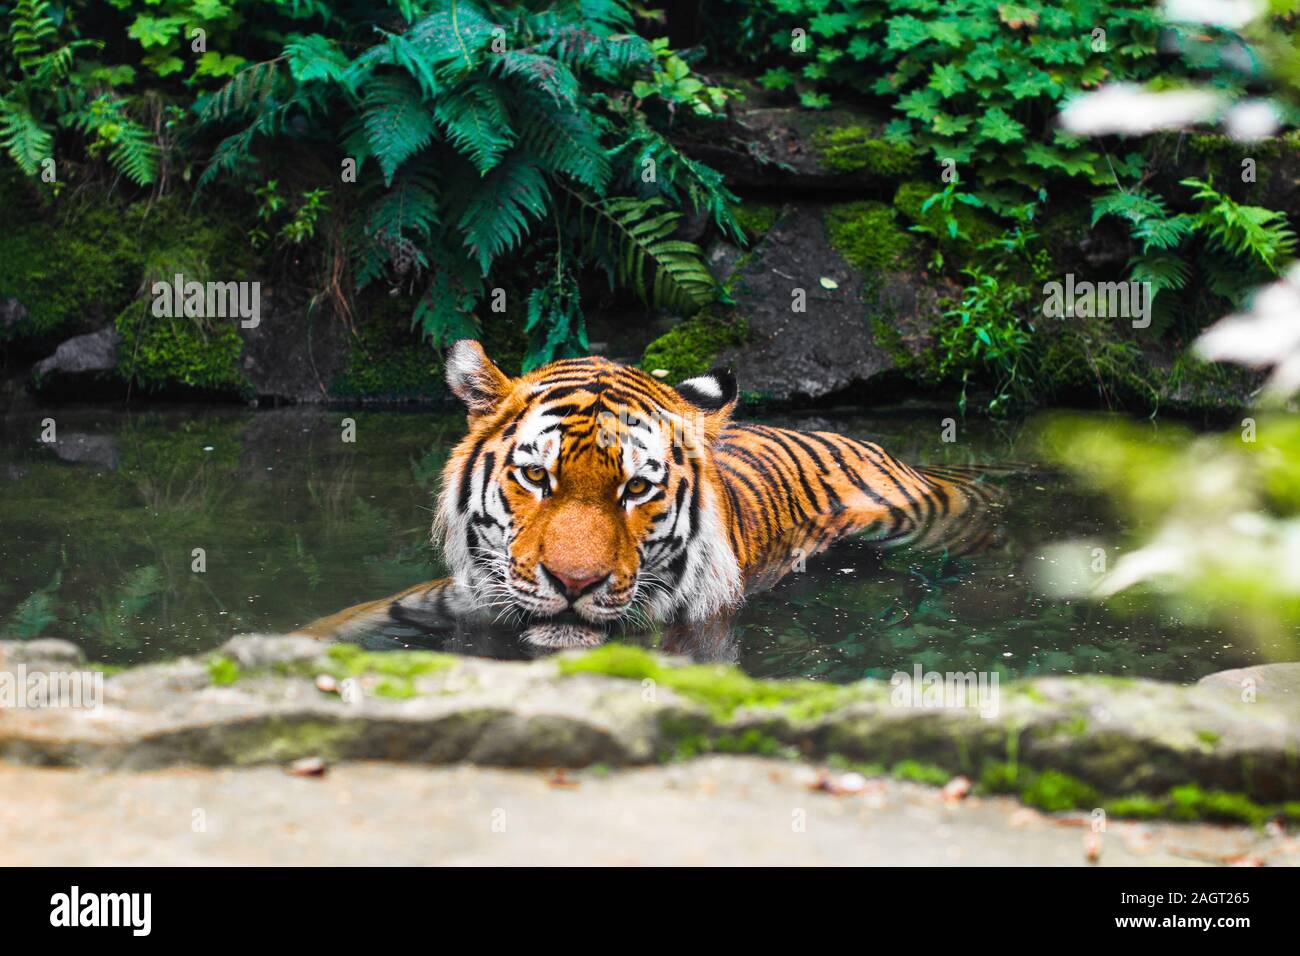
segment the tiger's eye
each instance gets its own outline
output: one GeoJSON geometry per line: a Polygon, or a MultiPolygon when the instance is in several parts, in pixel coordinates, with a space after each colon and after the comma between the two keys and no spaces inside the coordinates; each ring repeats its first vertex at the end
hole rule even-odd
{"type": "Polygon", "coordinates": [[[544,467],[538,466],[530,466],[523,469],[523,473],[527,480],[536,484],[540,484],[544,483],[547,477],[547,471],[544,467]]]}
{"type": "Polygon", "coordinates": [[[650,489],[650,482],[644,478],[637,477],[628,481],[625,487],[625,494],[630,497],[636,497],[641,495],[650,489]]]}

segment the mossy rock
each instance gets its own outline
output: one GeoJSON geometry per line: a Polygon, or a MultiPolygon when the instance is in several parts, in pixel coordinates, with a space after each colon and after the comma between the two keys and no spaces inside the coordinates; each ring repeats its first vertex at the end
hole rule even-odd
{"type": "Polygon", "coordinates": [[[881,202],[863,201],[833,205],[825,210],[824,219],[831,244],[849,264],[864,272],[898,270],[911,264],[916,246],[915,238],[899,224],[897,211],[881,202]]]}
{"type": "MultiPolygon", "coordinates": [[[[122,338],[118,351],[117,374],[129,383],[148,391],[180,389],[243,397],[252,396],[253,389],[239,362],[244,349],[235,318],[160,317],[153,314],[151,290],[155,282],[172,282],[178,274],[188,281],[253,281],[254,254],[246,238],[234,227],[189,210],[178,196],[161,200],[140,224],[141,256],[137,281],[144,294],[123,307],[113,321],[122,338]]],[[[146,215],[139,202],[128,209],[130,219],[146,215]]]]}
{"type": "Polygon", "coordinates": [[[812,143],[822,163],[827,167],[839,172],[865,172],[880,177],[901,177],[914,171],[917,165],[917,155],[910,145],[880,137],[863,126],[846,126],[819,130],[812,135],[812,143]]]}
{"type": "Polygon", "coordinates": [[[0,299],[13,298],[22,304],[25,315],[8,327],[0,326],[0,341],[27,340],[36,351],[107,322],[124,307],[138,288],[144,259],[138,236],[138,221],[121,202],[111,201],[55,207],[42,205],[12,176],[0,176],[0,206],[6,210],[6,228],[0,232],[0,299]]]}
{"type": "Polygon", "coordinates": [[[0,299],[13,297],[22,304],[27,315],[0,333],[0,340],[28,340],[35,350],[114,320],[154,278],[170,278],[177,270],[198,279],[240,279],[251,269],[252,257],[246,238],[229,217],[214,218],[190,207],[185,197],[175,193],[152,201],[126,202],[114,196],[56,202],[41,199],[12,173],[0,174],[0,204],[9,213],[7,230],[0,234],[0,299]]]}
{"type": "Polygon", "coordinates": [[[780,214],[780,205],[746,201],[737,206],[733,212],[736,220],[751,245],[758,243],[774,225],[780,214]]]}
{"type": "Polygon", "coordinates": [[[375,301],[373,310],[356,324],[346,362],[341,373],[330,385],[330,394],[333,398],[399,400],[422,399],[445,394],[441,360],[436,350],[410,329],[411,302],[406,299],[388,299],[375,301]]]}
{"type": "Polygon", "coordinates": [[[115,325],[122,338],[118,349],[117,374],[131,384],[147,391],[171,390],[178,387],[205,393],[251,396],[252,386],[239,367],[243,346],[236,324],[237,320],[154,316],[147,300],[129,304],[116,318],[115,325]]]}
{"type": "Polygon", "coordinates": [[[686,320],[647,346],[640,364],[642,369],[652,372],[663,370],[668,373],[662,378],[671,384],[702,374],[711,368],[717,355],[730,346],[743,344],[747,337],[747,324],[736,316],[704,311],[686,320]]]}

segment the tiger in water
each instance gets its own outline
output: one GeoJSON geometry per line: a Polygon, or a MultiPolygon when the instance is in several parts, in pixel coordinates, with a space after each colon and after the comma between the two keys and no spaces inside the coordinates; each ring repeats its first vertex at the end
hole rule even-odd
{"type": "Polygon", "coordinates": [[[453,574],[318,620],[299,632],[332,639],[392,625],[436,630],[473,619],[517,624],[538,643],[580,643],[615,626],[651,627],[666,622],[701,624],[731,615],[749,592],[776,581],[790,566],[852,531],[889,544],[943,547],[956,554],[980,550],[990,542],[987,515],[997,498],[970,470],[911,467],[874,444],[827,432],[803,432],[731,420],[739,392],[732,373],[718,369],[671,387],[644,372],[598,357],[561,360],[514,379],[504,374],[475,341],[463,339],[448,350],[446,372],[450,389],[468,408],[468,431],[446,463],[433,531],[453,574]]]}

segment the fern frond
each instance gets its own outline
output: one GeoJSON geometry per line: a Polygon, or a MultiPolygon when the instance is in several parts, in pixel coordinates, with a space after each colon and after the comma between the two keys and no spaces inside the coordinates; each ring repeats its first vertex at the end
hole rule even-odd
{"type": "Polygon", "coordinates": [[[626,140],[610,153],[629,174],[623,179],[627,187],[651,194],[645,198],[659,196],[678,206],[686,202],[694,209],[708,212],[718,227],[739,242],[745,243],[744,235],[731,210],[740,200],[726,188],[722,175],[715,170],[686,156],[662,134],[639,122],[629,132],[626,140]],[[657,174],[651,183],[645,183],[639,173],[651,163],[657,174]]]}
{"type": "Polygon", "coordinates": [[[1131,229],[1131,236],[1142,244],[1142,251],[1146,253],[1155,250],[1169,250],[1177,247],[1195,232],[1196,218],[1187,214],[1179,214],[1166,218],[1149,217],[1140,221],[1131,229]]]}
{"type": "Polygon", "coordinates": [[[110,163],[138,186],[146,186],[153,183],[157,175],[158,147],[149,131],[139,124],[131,120],[125,120],[120,126],[115,138],[115,144],[110,154],[110,163]]]}
{"type": "Polygon", "coordinates": [[[241,116],[253,111],[262,111],[279,88],[281,59],[277,59],[250,64],[243,68],[224,85],[212,95],[201,98],[196,105],[201,119],[205,122],[219,121],[237,115],[241,116]]]}
{"type": "Polygon", "coordinates": [[[1149,283],[1154,295],[1164,291],[1184,289],[1190,278],[1190,268],[1187,262],[1173,253],[1162,251],[1138,256],[1131,260],[1129,277],[1131,281],[1149,283]]]}
{"type": "Polygon", "coordinates": [[[450,0],[447,9],[434,12],[418,20],[403,36],[413,53],[426,62],[437,78],[446,83],[451,83],[479,68],[484,49],[491,43],[493,31],[497,27],[477,5],[467,0],[450,0]]]}
{"type": "Polygon", "coordinates": [[[521,141],[549,174],[566,176],[600,196],[604,196],[611,174],[610,164],[593,125],[584,112],[546,109],[532,97],[525,97],[521,141]]]}
{"type": "Polygon", "coordinates": [[[433,248],[433,276],[428,286],[417,302],[412,318],[412,326],[419,328],[435,347],[442,347],[462,338],[477,338],[482,334],[475,310],[484,290],[482,279],[476,272],[474,265],[457,252],[439,244],[433,248]]]}
{"type": "Polygon", "coordinates": [[[362,121],[371,150],[379,163],[386,185],[391,184],[395,172],[402,163],[430,143],[436,131],[434,121],[415,84],[407,77],[400,75],[387,75],[371,78],[363,102],[362,121]]]}
{"type": "Polygon", "coordinates": [[[527,232],[529,219],[539,219],[547,213],[549,192],[544,176],[533,160],[516,150],[489,173],[469,200],[458,222],[466,247],[484,275],[488,272],[492,262],[498,255],[517,246],[527,232]]]}
{"type": "Polygon", "coordinates": [[[1284,213],[1263,207],[1240,204],[1214,188],[1211,182],[1188,177],[1180,183],[1196,190],[1193,198],[1202,201],[1201,223],[1213,244],[1233,255],[1264,266],[1269,272],[1276,273],[1280,262],[1293,256],[1297,238],[1284,213]]]}
{"type": "Polygon", "coordinates": [[[493,64],[495,71],[504,78],[517,79],[549,96],[562,107],[573,108],[578,94],[578,80],[570,69],[561,62],[549,56],[523,51],[508,51],[497,56],[493,64]]]}
{"type": "Polygon", "coordinates": [[[341,81],[350,64],[348,57],[341,51],[333,40],[318,34],[304,35],[292,34],[285,46],[282,55],[294,80],[298,82],[326,81],[331,82],[341,81]]]}
{"type": "Polygon", "coordinates": [[[525,330],[529,337],[529,346],[520,370],[526,373],[558,359],[585,355],[589,348],[578,284],[567,271],[560,271],[549,281],[531,292],[527,301],[525,330]]]}
{"type": "Polygon", "coordinates": [[[53,44],[57,36],[57,25],[50,13],[48,0],[17,0],[10,14],[10,49],[21,70],[31,74],[39,65],[47,47],[53,44]]]}
{"type": "Polygon", "coordinates": [[[428,172],[404,171],[393,184],[371,207],[367,220],[367,232],[372,235],[397,237],[410,233],[427,243],[439,217],[437,191],[432,177],[428,172]]]}
{"type": "Polygon", "coordinates": [[[579,225],[587,239],[589,253],[606,264],[618,282],[631,288],[648,304],[687,314],[693,313],[716,298],[716,283],[703,263],[702,250],[695,244],[671,238],[681,214],[670,211],[666,203],[659,199],[641,200],[623,197],[596,202],[566,187],[578,208],[579,225]]]}
{"type": "Polygon", "coordinates": [[[24,105],[0,99],[0,147],[5,150],[24,174],[30,176],[35,175],[42,161],[51,156],[53,141],[51,133],[43,127],[24,105]]]}
{"type": "Polygon", "coordinates": [[[1163,219],[1167,217],[1167,209],[1162,198],[1153,194],[1141,187],[1136,187],[1127,191],[1118,189],[1112,190],[1093,199],[1091,225],[1095,226],[1104,216],[1111,215],[1126,219],[1131,223],[1139,223],[1149,218],[1163,219]]]}
{"type": "Polygon", "coordinates": [[[498,164],[508,148],[514,143],[515,137],[506,104],[496,83],[476,81],[453,90],[439,99],[434,109],[434,116],[455,148],[470,159],[481,175],[485,175],[498,164]]]}

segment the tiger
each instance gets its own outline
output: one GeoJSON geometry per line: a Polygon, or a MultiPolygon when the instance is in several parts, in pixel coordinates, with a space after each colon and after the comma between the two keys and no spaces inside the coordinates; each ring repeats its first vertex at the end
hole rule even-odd
{"type": "Polygon", "coordinates": [[[733,419],[739,388],[732,372],[718,368],[671,386],[642,370],[596,356],[559,360],[517,377],[506,375],[475,340],[461,340],[447,350],[445,365],[448,388],[466,406],[468,429],[445,463],[432,531],[452,574],[317,620],[298,633],[337,639],[390,624],[433,630],[467,619],[518,623],[539,643],[590,642],[616,626],[697,625],[734,613],[750,592],[779,578],[791,565],[848,533],[864,533],[887,545],[943,546],[956,553],[987,548],[990,531],[982,518],[996,503],[973,471],[908,466],[876,444],[825,431],[799,431],[733,419]]]}

